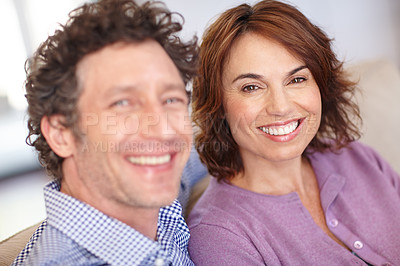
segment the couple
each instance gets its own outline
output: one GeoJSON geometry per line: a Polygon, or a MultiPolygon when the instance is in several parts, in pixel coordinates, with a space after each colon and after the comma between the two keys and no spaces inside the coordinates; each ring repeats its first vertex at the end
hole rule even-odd
{"type": "Polygon", "coordinates": [[[330,39],[292,6],[276,1],[262,1],[254,6],[241,5],[225,12],[206,30],[200,50],[200,63],[198,67],[196,38],[186,44],[175,37],[181,26],[164,7],[147,3],[140,6],[129,0],[103,0],[77,9],[65,27],[41,45],[28,66],[26,87],[28,103],[30,138],[39,153],[40,159],[55,180],[44,189],[48,218],[16,260],[14,264],[111,265],[196,265],[325,264],[399,264],[400,178],[374,151],[354,141],[359,135],[356,124],[350,120],[351,115],[359,116],[357,106],[348,99],[356,87],[343,75],[342,66],[332,51],[330,39]],[[185,88],[193,76],[193,119],[200,129],[196,134],[196,146],[201,158],[214,178],[188,218],[191,235],[182,217],[180,204],[175,199],[178,193],[181,173],[190,153],[192,130],[188,112],[189,94],[185,88]],[[98,151],[99,143],[109,149],[98,151]],[[228,147],[218,151],[215,147],[228,147]]]}

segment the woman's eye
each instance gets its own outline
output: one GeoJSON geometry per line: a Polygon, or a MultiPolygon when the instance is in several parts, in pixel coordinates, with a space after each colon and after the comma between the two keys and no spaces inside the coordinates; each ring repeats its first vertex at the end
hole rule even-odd
{"type": "Polygon", "coordinates": [[[252,92],[257,90],[258,88],[259,90],[259,87],[255,85],[248,85],[244,87],[243,86],[242,91],[247,92],[252,92]]]}
{"type": "Polygon", "coordinates": [[[297,77],[293,79],[288,83],[290,84],[294,84],[301,83],[305,81],[306,81],[306,79],[302,77],[297,77]]]}

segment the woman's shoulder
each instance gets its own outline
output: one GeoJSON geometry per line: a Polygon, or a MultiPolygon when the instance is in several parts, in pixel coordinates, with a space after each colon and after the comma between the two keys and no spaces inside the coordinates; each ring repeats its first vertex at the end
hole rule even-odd
{"type": "Polygon", "coordinates": [[[399,176],[387,162],[371,147],[358,141],[353,141],[348,145],[338,150],[333,151],[315,152],[308,155],[315,172],[320,177],[330,175],[334,173],[344,176],[359,176],[366,180],[369,177],[377,179],[379,175],[383,179],[381,180],[389,178],[393,182],[398,183],[399,176]]]}
{"type": "Polygon", "coordinates": [[[209,185],[188,215],[188,221],[189,229],[206,225],[206,227],[211,226],[224,230],[240,231],[244,227],[250,222],[249,212],[256,216],[258,209],[260,202],[266,203],[263,205],[272,205],[275,203],[264,196],[260,194],[243,189],[235,186],[226,181],[219,181],[215,178],[211,177],[209,185]]]}
{"type": "Polygon", "coordinates": [[[339,162],[348,164],[350,163],[381,162],[385,160],[371,147],[359,141],[353,141],[346,146],[337,150],[328,150],[321,152],[311,152],[308,157],[314,161],[328,164],[337,163],[339,162]]]}
{"type": "Polygon", "coordinates": [[[209,182],[207,187],[199,198],[195,204],[188,217],[189,228],[202,222],[210,223],[215,225],[222,222],[221,217],[225,217],[224,220],[225,220],[227,216],[232,216],[229,211],[232,207],[232,203],[234,206],[235,197],[233,197],[234,193],[232,190],[233,188],[224,181],[217,181],[217,179],[213,177],[209,176],[209,182]]]}

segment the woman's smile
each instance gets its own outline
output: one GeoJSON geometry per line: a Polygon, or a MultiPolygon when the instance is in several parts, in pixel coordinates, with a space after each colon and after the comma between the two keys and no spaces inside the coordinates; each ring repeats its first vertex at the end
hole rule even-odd
{"type": "Polygon", "coordinates": [[[264,133],[263,135],[264,135],[273,141],[278,142],[287,142],[293,140],[299,133],[303,125],[304,118],[300,118],[302,119],[297,119],[289,121],[283,122],[279,122],[263,126],[258,127],[258,129],[264,133]]]}
{"type": "Polygon", "coordinates": [[[322,109],[321,98],[319,88],[310,71],[303,61],[294,56],[282,45],[263,36],[253,33],[245,33],[234,42],[224,68],[223,76],[224,94],[224,104],[227,120],[233,137],[238,145],[244,165],[251,161],[251,165],[261,159],[258,163],[266,160],[273,162],[300,159],[304,151],[317,133],[320,122],[322,109]]]}

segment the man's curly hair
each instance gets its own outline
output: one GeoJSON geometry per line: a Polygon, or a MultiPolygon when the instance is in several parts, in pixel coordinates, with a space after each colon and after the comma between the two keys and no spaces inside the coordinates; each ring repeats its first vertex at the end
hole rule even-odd
{"type": "Polygon", "coordinates": [[[26,140],[27,144],[35,147],[39,154],[39,161],[54,178],[62,179],[62,171],[61,167],[63,159],[54,153],[47,143],[41,131],[40,125],[42,118],[58,114],[65,118],[64,126],[73,130],[75,135],[79,136],[79,130],[77,126],[79,119],[79,113],[77,109],[77,103],[80,93],[77,85],[76,68],[78,63],[84,56],[99,50],[108,45],[118,42],[132,43],[152,39],[156,41],[163,47],[178,69],[185,84],[187,84],[196,73],[198,53],[197,41],[196,37],[187,42],[183,42],[176,34],[182,29],[183,17],[176,13],[171,13],[161,2],[149,2],[139,5],[131,0],[101,0],[97,2],[85,4],[71,12],[66,23],[43,43],[39,47],[33,57],[27,60],[25,67],[27,78],[25,84],[29,118],[28,122],[29,134],[26,140]]]}

